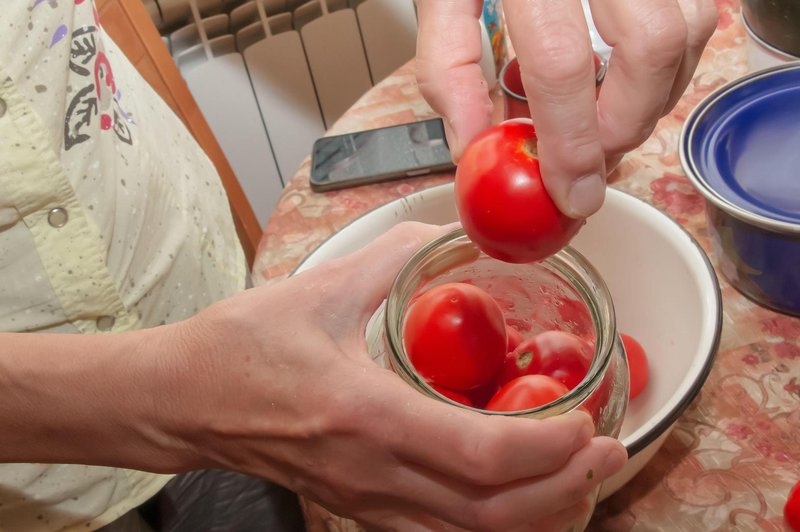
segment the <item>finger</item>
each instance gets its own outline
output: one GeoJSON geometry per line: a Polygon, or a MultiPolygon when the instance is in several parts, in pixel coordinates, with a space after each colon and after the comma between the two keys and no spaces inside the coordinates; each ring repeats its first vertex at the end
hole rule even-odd
{"type": "Polygon", "coordinates": [[[483,76],[480,63],[482,53],[480,24],[479,19],[482,7],[482,0],[420,0],[417,5],[419,22],[416,59],[417,81],[422,94],[433,110],[443,116],[449,147],[453,157],[457,161],[464,148],[473,137],[490,125],[493,106],[489,95],[487,82],[483,76]]]}
{"type": "Polygon", "coordinates": [[[582,499],[577,503],[569,507],[559,511],[538,521],[534,527],[529,529],[538,532],[561,532],[571,530],[584,530],[594,508],[596,494],[592,493],[582,499]]]}
{"type": "Polygon", "coordinates": [[[505,0],[504,5],[509,32],[520,64],[523,82],[538,136],[538,148],[544,184],[561,212],[575,218],[587,217],[598,209],[603,202],[605,191],[604,155],[598,132],[594,57],[585,17],[579,0],[505,0]]]}
{"type": "Polygon", "coordinates": [[[395,510],[384,510],[369,516],[369,520],[366,527],[367,532],[379,531],[406,532],[468,532],[464,529],[447,523],[426,515],[409,515],[399,514],[395,510]]]}
{"type": "Polygon", "coordinates": [[[583,499],[592,495],[601,482],[621,469],[627,459],[627,454],[623,446],[614,438],[596,437],[571,457],[569,461],[561,470],[548,476],[535,479],[518,481],[512,486],[505,486],[481,507],[478,519],[483,523],[490,523],[499,530],[512,529],[551,515],[581,503],[583,499]],[[519,512],[520,507],[525,509],[524,515],[519,512]]]}
{"type": "Polygon", "coordinates": [[[386,296],[396,275],[409,258],[424,245],[454,228],[452,223],[445,226],[431,225],[418,222],[402,222],[360,249],[342,258],[328,263],[325,275],[330,278],[336,278],[336,285],[341,291],[345,292],[349,302],[348,308],[360,315],[374,310],[386,296]]]}
{"type": "Polygon", "coordinates": [[[591,417],[580,411],[543,420],[514,418],[502,415],[487,415],[457,408],[418,396],[423,400],[406,401],[400,406],[393,432],[387,435],[389,448],[395,448],[399,459],[426,467],[464,483],[478,485],[496,486],[516,480],[550,473],[561,468],[575,451],[583,447],[593,434],[594,429],[591,417]]]}
{"type": "Polygon", "coordinates": [[[611,175],[614,170],[618,167],[623,158],[623,155],[612,155],[607,157],[606,158],[606,163],[607,175],[611,175]]]}
{"type": "MultiPolygon", "coordinates": [[[[371,512],[365,515],[361,523],[365,528],[367,532],[380,531],[415,532],[462,532],[469,530],[427,515],[411,514],[399,514],[396,509],[371,512]]],[[[511,532],[562,532],[568,530],[583,530],[593,510],[595,495],[593,494],[584,498],[576,504],[543,518],[537,518],[530,522],[514,528],[511,532]]]]}
{"type": "Polygon", "coordinates": [[[677,0],[687,26],[687,38],[686,49],[679,68],[671,91],[665,107],[662,111],[662,116],[668,114],[677,103],[692,79],[705,47],[708,41],[713,34],[717,26],[719,16],[716,4],[713,0],[677,0]]]}
{"type": "Polygon", "coordinates": [[[520,482],[516,493],[508,492],[510,505],[520,504],[525,498],[529,499],[531,507],[538,508],[539,515],[548,515],[580,503],[585,498],[592,494],[597,487],[605,480],[618,472],[627,461],[627,452],[622,444],[616,439],[602,436],[593,438],[589,443],[574,454],[563,468],[553,474],[540,478],[530,487],[520,482]],[[519,499],[514,502],[512,494],[517,495],[519,499]]]}
{"type": "MultiPolygon", "coordinates": [[[[494,530],[506,530],[541,521],[546,517],[557,513],[561,514],[555,522],[566,519],[570,515],[561,511],[581,506],[584,499],[594,494],[600,483],[620,469],[627,458],[624,448],[615,439],[599,437],[593,439],[573,455],[561,469],[549,475],[523,479],[499,486],[472,486],[456,482],[432,472],[410,468],[398,470],[391,482],[392,492],[398,494],[398,500],[404,508],[416,509],[449,523],[469,529],[494,530]],[[413,494],[411,499],[407,494],[413,494]]],[[[538,455],[538,449],[532,445],[527,452],[538,455]]]]}
{"type": "Polygon", "coordinates": [[[688,29],[677,0],[652,0],[645,2],[638,0],[590,0],[595,24],[601,36],[613,49],[598,100],[598,119],[603,148],[607,155],[622,154],[637,147],[648,138],[666,106],[686,48],[688,29]]]}

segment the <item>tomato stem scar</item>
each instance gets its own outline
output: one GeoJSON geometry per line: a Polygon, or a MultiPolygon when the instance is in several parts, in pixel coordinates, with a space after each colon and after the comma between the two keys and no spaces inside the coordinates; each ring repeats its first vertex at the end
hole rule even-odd
{"type": "Polygon", "coordinates": [[[533,358],[533,351],[523,351],[517,358],[517,367],[522,370],[527,369],[531,362],[533,358]]]}
{"type": "Polygon", "coordinates": [[[528,156],[532,158],[538,158],[538,153],[537,142],[535,138],[528,138],[523,141],[522,147],[522,151],[528,156]]]}

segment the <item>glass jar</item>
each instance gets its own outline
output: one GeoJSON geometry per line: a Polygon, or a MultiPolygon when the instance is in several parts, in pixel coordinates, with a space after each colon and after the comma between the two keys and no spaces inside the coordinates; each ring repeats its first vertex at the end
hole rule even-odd
{"type": "Polygon", "coordinates": [[[618,436],[628,400],[628,371],[624,351],[616,329],[616,320],[610,295],[604,281],[582,255],[569,247],[540,262],[524,264],[511,264],[494,259],[482,253],[466,236],[462,228],[432,241],[412,256],[397,275],[385,303],[376,313],[367,328],[367,341],[370,354],[377,364],[392,370],[418,391],[440,401],[487,414],[543,418],[559,415],[584,406],[592,415],[597,435],[618,436]],[[490,412],[458,403],[435,390],[415,371],[405,350],[403,335],[405,313],[413,297],[434,286],[450,282],[468,282],[485,290],[499,302],[508,324],[527,337],[549,330],[560,330],[574,334],[594,345],[594,356],[587,374],[583,381],[555,402],[528,410],[512,412],[490,412]]]}

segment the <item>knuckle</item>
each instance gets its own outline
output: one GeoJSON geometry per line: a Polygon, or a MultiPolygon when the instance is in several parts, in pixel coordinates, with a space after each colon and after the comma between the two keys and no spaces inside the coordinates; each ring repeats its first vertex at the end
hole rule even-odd
{"type": "Polygon", "coordinates": [[[328,278],[337,276],[343,274],[347,274],[349,270],[350,257],[346,256],[332,258],[326,265],[326,270],[325,274],[328,278]]]}
{"type": "Polygon", "coordinates": [[[415,73],[418,89],[425,100],[431,107],[435,111],[440,114],[444,114],[447,109],[446,101],[448,94],[448,74],[436,61],[423,57],[418,57],[415,63],[415,73]]]}
{"type": "Polygon", "coordinates": [[[467,448],[462,454],[465,464],[464,472],[466,470],[468,481],[479,486],[493,485],[499,482],[501,475],[502,469],[498,464],[498,460],[492,457],[502,456],[502,448],[497,442],[496,438],[489,436],[488,437],[476,438],[468,444],[467,448]]]}
{"type": "Polygon", "coordinates": [[[601,112],[600,120],[605,126],[605,130],[611,132],[603,138],[603,147],[606,154],[623,154],[634,150],[648,139],[655,127],[657,120],[657,115],[652,118],[632,121],[627,118],[605,114],[601,112]]]}
{"type": "Polygon", "coordinates": [[[488,94],[489,88],[480,66],[477,62],[447,66],[423,58],[416,61],[416,76],[418,89],[425,100],[437,113],[444,115],[452,114],[457,103],[467,103],[471,106],[482,106],[488,117],[493,108],[488,94]]]}
{"type": "Polygon", "coordinates": [[[427,98],[431,93],[435,91],[435,86],[436,74],[438,70],[435,64],[430,60],[424,57],[418,57],[415,63],[415,75],[420,92],[427,98]]]}
{"type": "Polygon", "coordinates": [[[352,391],[334,390],[327,395],[324,408],[319,410],[319,415],[311,417],[316,420],[314,428],[317,436],[324,437],[334,435],[360,435],[364,430],[364,415],[370,413],[363,410],[371,402],[362,403],[354,401],[352,391]]]}
{"type": "Polygon", "coordinates": [[[636,52],[644,60],[656,67],[667,67],[677,65],[680,61],[687,46],[688,28],[682,14],[677,6],[662,6],[643,15],[638,26],[632,32],[632,37],[636,52]]]}
{"type": "Polygon", "coordinates": [[[475,450],[480,447],[480,442],[475,442],[471,448],[463,450],[459,453],[464,464],[463,470],[466,481],[474,485],[481,485],[485,484],[485,473],[486,467],[485,462],[485,458],[479,450],[475,450]]]}
{"type": "Polygon", "coordinates": [[[431,227],[431,226],[422,222],[414,221],[403,221],[393,226],[389,231],[400,237],[406,239],[417,239],[422,232],[431,227]]]}
{"type": "Polygon", "coordinates": [[[540,153],[544,154],[550,160],[557,161],[560,168],[564,171],[577,174],[582,172],[591,171],[601,166],[604,159],[603,148],[595,128],[587,123],[573,128],[568,136],[564,135],[557,138],[555,142],[550,142],[546,139],[540,139],[540,153]]]}
{"type": "Polygon", "coordinates": [[[483,501],[467,500],[460,509],[460,519],[465,523],[470,523],[470,530],[474,530],[477,531],[480,527],[479,521],[481,518],[483,501]]]}
{"type": "Polygon", "coordinates": [[[584,496],[575,506],[575,514],[582,516],[586,515],[592,511],[593,506],[593,502],[592,498],[584,496]]]}
{"type": "Polygon", "coordinates": [[[593,62],[593,55],[590,42],[582,35],[571,32],[559,32],[558,27],[553,30],[542,30],[548,32],[540,38],[541,44],[536,53],[531,54],[530,62],[536,77],[536,82],[546,90],[558,91],[564,83],[571,84],[578,83],[591,74],[593,62]]]}
{"type": "Polygon", "coordinates": [[[609,145],[606,148],[608,153],[613,154],[623,154],[628,153],[636,149],[648,139],[653,129],[652,127],[634,131],[633,129],[626,134],[622,134],[618,136],[613,140],[609,141],[609,145]]]}
{"type": "Polygon", "coordinates": [[[688,28],[688,43],[689,47],[697,48],[705,45],[716,29],[719,21],[719,13],[715,3],[702,0],[699,5],[694,16],[687,20],[688,28]]]}
{"type": "Polygon", "coordinates": [[[575,504],[586,498],[593,488],[595,483],[582,475],[576,475],[569,480],[564,490],[564,499],[570,503],[575,504]]]}
{"type": "Polygon", "coordinates": [[[573,159],[577,163],[581,163],[581,157],[594,156],[600,156],[598,143],[598,139],[593,128],[587,124],[584,126],[579,126],[573,129],[572,133],[569,137],[565,137],[562,142],[551,144],[548,148],[554,155],[560,159],[573,159]]]}
{"type": "MultiPolygon", "coordinates": [[[[351,508],[355,508],[362,507],[371,498],[375,496],[374,490],[359,479],[353,479],[351,474],[349,482],[341,482],[335,485],[335,490],[337,494],[337,498],[340,503],[346,507],[351,508]]],[[[337,474],[349,475],[347,471],[336,471],[337,474]]],[[[337,481],[336,477],[331,477],[331,482],[337,481]]],[[[347,476],[338,478],[348,478],[347,476]]]]}
{"type": "Polygon", "coordinates": [[[488,499],[475,504],[471,514],[474,525],[472,528],[477,532],[494,532],[498,530],[507,530],[513,526],[513,516],[515,515],[502,505],[496,502],[497,499],[488,499]]]}
{"type": "Polygon", "coordinates": [[[404,221],[392,227],[387,233],[387,238],[395,239],[402,246],[407,247],[412,250],[427,242],[437,235],[439,230],[438,226],[430,225],[425,223],[414,221],[404,221]]]}

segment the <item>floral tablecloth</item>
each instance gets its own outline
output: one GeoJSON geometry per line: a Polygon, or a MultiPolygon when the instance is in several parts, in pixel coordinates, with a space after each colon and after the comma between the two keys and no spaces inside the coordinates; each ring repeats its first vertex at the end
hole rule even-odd
{"type": "MultiPolygon", "coordinates": [[[[598,507],[589,529],[621,531],[788,530],[782,519],[782,507],[792,484],[800,479],[800,320],[756,306],[720,278],[724,308],[723,334],[716,363],[700,395],[681,417],[663,447],[637,477],[598,507]]],[[[745,40],[738,0],[717,0],[721,15],[719,26],[707,49],[694,80],[676,109],[662,120],[650,139],[627,157],[609,179],[611,185],[646,200],[685,226],[710,254],[703,200],[682,173],[676,149],[682,123],[692,108],[713,89],[746,73],[745,40]]],[[[338,229],[374,207],[422,189],[452,180],[452,174],[410,179],[321,194],[309,190],[309,160],[304,162],[288,185],[267,226],[258,251],[253,275],[256,286],[284,278],[304,257],[338,229]]],[[[412,61],[364,95],[330,130],[331,134],[396,124],[434,116],[417,89],[412,61]]],[[[335,517],[313,504],[303,500],[309,530],[359,531],[354,523],[335,517]]]]}

